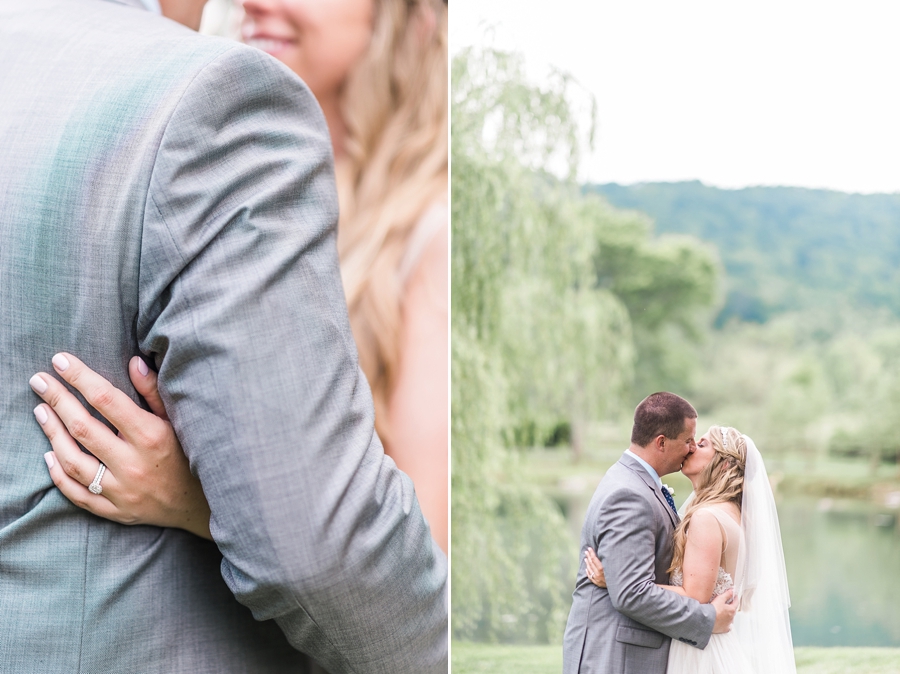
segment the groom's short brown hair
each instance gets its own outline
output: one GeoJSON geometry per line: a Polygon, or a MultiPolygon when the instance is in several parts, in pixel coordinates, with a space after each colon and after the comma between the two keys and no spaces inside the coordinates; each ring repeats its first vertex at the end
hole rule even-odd
{"type": "Polygon", "coordinates": [[[646,397],[637,407],[635,411],[631,442],[639,447],[646,447],[656,436],[663,435],[668,438],[676,438],[684,431],[686,419],[697,418],[697,412],[691,404],[676,394],[665,392],[657,392],[646,397]]]}

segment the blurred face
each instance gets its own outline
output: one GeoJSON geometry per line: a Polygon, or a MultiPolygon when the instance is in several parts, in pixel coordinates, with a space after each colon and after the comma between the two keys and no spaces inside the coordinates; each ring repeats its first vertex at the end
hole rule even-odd
{"type": "Polygon", "coordinates": [[[351,70],[359,61],[368,47],[373,30],[374,0],[243,0],[245,18],[242,27],[243,40],[280,60],[303,79],[320,101],[337,95],[351,70]]]}
{"type": "Polygon", "coordinates": [[[696,444],[696,450],[686,458],[682,466],[682,473],[689,478],[699,476],[707,466],[714,456],[715,452],[710,439],[711,430],[704,434],[696,444]]]}

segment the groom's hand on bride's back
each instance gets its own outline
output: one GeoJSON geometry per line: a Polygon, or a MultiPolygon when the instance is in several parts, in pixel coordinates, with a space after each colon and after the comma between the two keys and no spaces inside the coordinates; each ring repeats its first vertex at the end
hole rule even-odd
{"type": "Polygon", "coordinates": [[[733,601],[733,590],[729,590],[713,599],[712,604],[716,610],[716,618],[713,631],[714,634],[729,632],[737,609],[737,604],[733,601]]]}

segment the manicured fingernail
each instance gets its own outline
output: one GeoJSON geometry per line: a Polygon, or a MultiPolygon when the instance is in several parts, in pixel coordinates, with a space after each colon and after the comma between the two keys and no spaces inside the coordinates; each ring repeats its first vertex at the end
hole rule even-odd
{"type": "Polygon", "coordinates": [[[55,463],[53,451],[49,451],[43,455],[46,463],[48,467],[48,469],[52,469],[55,463]]]}
{"type": "Polygon", "coordinates": [[[143,376],[147,376],[149,372],[149,369],[145,361],[141,358],[139,358],[137,368],[138,366],[139,373],[143,376]]]}
{"type": "Polygon", "coordinates": [[[48,387],[47,382],[43,378],[38,375],[34,375],[29,381],[30,386],[39,394],[42,394],[47,391],[48,387]]]}
{"type": "Polygon", "coordinates": [[[61,372],[65,371],[69,366],[69,361],[64,355],[60,354],[56,354],[52,359],[53,365],[61,372]]]}
{"type": "Polygon", "coordinates": [[[42,425],[46,423],[49,417],[46,411],[42,405],[38,405],[33,411],[36,418],[38,422],[42,425]]]}

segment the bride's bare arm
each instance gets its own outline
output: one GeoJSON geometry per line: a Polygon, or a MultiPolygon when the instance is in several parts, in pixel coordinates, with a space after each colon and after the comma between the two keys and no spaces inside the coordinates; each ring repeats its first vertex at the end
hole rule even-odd
{"type": "Polygon", "coordinates": [[[715,585],[722,555],[724,541],[721,527],[714,514],[701,508],[692,515],[686,541],[683,566],[684,579],[683,584],[686,595],[705,603],[710,601],[715,585]]]}
{"type": "Polygon", "coordinates": [[[155,414],[141,409],[128,396],[70,354],[60,353],[52,361],[55,372],[84,396],[85,400],[119,430],[118,435],[92,416],[72,393],[54,377],[46,373],[37,373],[29,383],[45,402],[35,407],[34,414],[54,449],[44,455],[53,481],[63,494],[76,505],[97,515],[124,524],[146,524],[183,529],[210,540],[210,510],[199,481],[190,471],[190,467],[166,415],[157,391],[156,375],[139,357],[131,358],[129,373],[136,390],[144,397],[155,414]],[[101,480],[102,494],[91,493],[88,488],[97,473],[100,460],[108,467],[101,480]],[[77,443],[85,447],[93,456],[83,453],[77,443]]]}
{"type": "MultiPolygon", "coordinates": [[[[708,603],[712,595],[718,573],[719,563],[721,558],[723,542],[721,527],[713,514],[699,509],[692,517],[687,539],[683,565],[684,587],[658,584],[661,588],[675,592],[683,596],[691,597],[703,603],[708,603]]],[[[592,549],[588,548],[585,553],[585,558],[589,579],[600,587],[606,587],[602,564],[592,549]]]]}
{"type": "Polygon", "coordinates": [[[400,469],[412,478],[421,508],[429,524],[433,538],[448,553],[448,364],[449,359],[448,348],[448,232],[446,226],[435,234],[408,282],[403,302],[403,317],[398,380],[390,399],[388,412],[391,440],[388,452],[400,469]]]}

